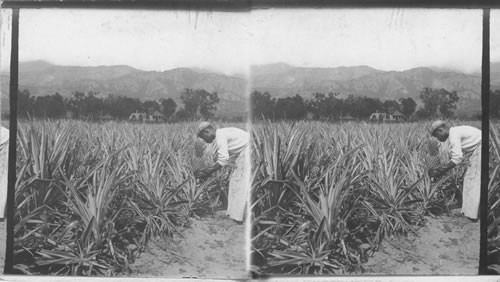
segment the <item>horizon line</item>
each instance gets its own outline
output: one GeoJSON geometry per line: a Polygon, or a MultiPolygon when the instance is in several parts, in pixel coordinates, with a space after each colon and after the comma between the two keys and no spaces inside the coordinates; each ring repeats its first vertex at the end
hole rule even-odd
{"type": "MultiPolygon", "coordinates": [[[[309,69],[313,68],[324,69],[345,68],[360,67],[367,67],[378,71],[389,72],[401,72],[421,68],[426,68],[440,72],[454,72],[466,74],[481,74],[481,67],[473,71],[466,71],[451,67],[439,66],[420,65],[405,69],[399,70],[392,69],[390,70],[386,70],[367,65],[348,65],[326,66],[309,66],[297,65],[285,62],[269,62],[271,63],[250,64],[248,68],[275,65],[285,65],[294,68],[300,68],[309,69]]],[[[31,60],[19,61],[19,65],[29,63],[44,63],[55,66],[64,67],[90,67],[88,68],[97,67],[128,67],[139,71],[150,72],[164,72],[179,69],[189,69],[195,71],[197,70],[206,72],[222,74],[222,75],[239,77],[245,75],[245,73],[237,72],[226,73],[212,68],[192,66],[179,66],[168,69],[161,70],[157,69],[146,69],[138,68],[125,64],[121,64],[107,65],[103,64],[97,65],[69,65],[57,64],[47,60],[39,59],[37,60],[31,60]]],[[[2,73],[9,72],[9,68],[5,68],[0,70],[2,73]]],[[[490,64],[495,64],[500,63],[500,61],[495,62],[490,62],[490,64]]]]}

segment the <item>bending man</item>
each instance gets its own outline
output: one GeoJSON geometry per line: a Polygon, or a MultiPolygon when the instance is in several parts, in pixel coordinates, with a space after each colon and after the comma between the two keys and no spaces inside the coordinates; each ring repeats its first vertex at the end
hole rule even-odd
{"type": "Polygon", "coordinates": [[[448,141],[451,157],[450,161],[447,165],[439,167],[431,172],[431,176],[438,176],[442,175],[463,161],[468,159],[466,171],[463,182],[462,203],[461,213],[464,215],[468,222],[473,222],[477,221],[479,212],[480,196],[481,162],[481,130],[470,126],[461,126],[451,127],[442,121],[438,120],[431,125],[431,135],[435,137],[441,142],[448,141]]]}
{"type": "Polygon", "coordinates": [[[230,177],[228,196],[228,207],[226,213],[230,218],[240,223],[244,220],[247,203],[249,197],[250,183],[250,170],[248,145],[250,137],[248,133],[241,129],[232,127],[216,129],[211,123],[204,122],[199,125],[197,133],[198,137],[202,139],[207,143],[215,142],[217,162],[212,166],[197,173],[196,177],[204,177],[209,175],[229,164],[230,160],[235,160],[236,166],[230,177]]]}

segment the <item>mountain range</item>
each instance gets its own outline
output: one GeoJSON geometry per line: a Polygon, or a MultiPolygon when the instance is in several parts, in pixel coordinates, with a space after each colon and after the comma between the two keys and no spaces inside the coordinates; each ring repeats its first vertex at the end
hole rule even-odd
{"type": "MultiPolygon", "coordinates": [[[[76,66],[60,66],[41,61],[19,63],[19,90],[28,89],[33,96],[51,95],[57,92],[64,97],[70,97],[74,91],[84,92],[93,91],[106,95],[110,94],[126,96],[136,98],[154,100],[162,98],[172,98],[181,106],[180,95],[185,88],[204,89],[210,92],[217,92],[220,100],[217,114],[221,116],[244,115],[246,111],[246,88],[247,82],[244,78],[216,73],[203,70],[184,68],[178,68],[161,72],[155,71],[143,71],[125,65],[88,67],[76,66]]],[[[2,93],[8,90],[8,74],[2,74],[2,93]]]]}
{"type": "MultiPolygon", "coordinates": [[[[122,95],[142,99],[172,98],[180,105],[180,95],[184,88],[202,88],[210,92],[217,91],[220,99],[217,115],[222,116],[244,115],[247,111],[247,100],[246,87],[248,82],[244,77],[226,75],[206,70],[187,68],[179,68],[163,71],[143,71],[125,65],[85,67],[81,66],[61,66],[42,61],[33,61],[19,63],[19,90],[28,89],[33,96],[53,94],[57,92],[68,98],[74,91],[86,92],[94,91],[104,94],[122,95]]],[[[401,71],[385,71],[366,66],[320,68],[298,67],[282,63],[257,65],[251,67],[251,90],[267,91],[276,97],[284,97],[299,94],[307,98],[316,92],[335,92],[344,97],[350,94],[367,96],[382,99],[397,99],[410,96],[420,103],[419,94],[424,87],[441,88],[458,92],[460,99],[457,112],[473,115],[480,112],[481,73],[466,74],[454,70],[422,67],[401,71]]],[[[493,89],[500,89],[500,62],[491,64],[491,83],[493,89]]],[[[0,89],[2,93],[8,93],[8,73],[2,73],[0,89]]],[[[2,109],[8,108],[8,103],[5,99],[7,95],[2,95],[2,109]]]]}
{"type": "MultiPolygon", "coordinates": [[[[330,92],[339,93],[341,97],[346,97],[350,94],[357,96],[367,96],[384,100],[391,99],[397,100],[403,97],[411,97],[418,103],[420,102],[419,95],[421,90],[426,87],[437,88],[444,88],[450,91],[457,91],[460,98],[457,108],[459,113],[473,115],[481,112],[481,74],[467,74],[456,71],[442,70],[429,67],[422,67],[401,71],[383,71],[367,66],[361,66],[326,68],[319,68],[297,67],[280,63],[274,64],[253,66],[251,70],[252,75],[251,80],[252,90],[269,92],[272,96],[283,97],[298,94],[310,98],[314,92],[328,93],[330,92]]],[[[500,82],[500,73],[497,73],[498,79],[494,82],[500,82]]]]}

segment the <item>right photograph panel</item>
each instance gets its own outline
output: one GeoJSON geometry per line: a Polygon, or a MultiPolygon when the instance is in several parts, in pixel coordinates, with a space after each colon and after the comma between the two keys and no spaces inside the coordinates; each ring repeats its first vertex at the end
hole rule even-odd
{"type": "Polygon", "coordinates": [[[500,10],[491,10],[490,15],[490,83],[491,87],[490,98],[490,136],[489,167],[490,179],[488,189],[489,208],[488,219],[488,269],[490,274],[500,274],[500,10]]]}
{"type": "Polygon", "coordinates": [[[269,9],[252,12],[253,64],[251,71],[252,157],[252,270],[254,275],[322,275],[474,275],[478,273],[480,236],[478,216],[480,196],[482,10],[373,9],[359,10],[289,10],[269,9]]]}

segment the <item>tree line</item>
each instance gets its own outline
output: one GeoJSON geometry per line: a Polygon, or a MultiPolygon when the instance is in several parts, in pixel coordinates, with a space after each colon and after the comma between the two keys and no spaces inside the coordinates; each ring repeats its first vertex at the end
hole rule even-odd
{"type": "Polygon", "coordinates": [[[407,117],[414,116],[421,119],[439,116],[452,117],[456,109],[456,105],[459,100],[458,94],[454,91],[450,92],[445,89],[424,88],[420,93],[419,97],[422,103],[421,107],[417,109],[417,104],[415,100],[410,97],[401,98],[398,100],[388,100],[382,101],[381,99],[364,96],[358,96],[350,95],[345,98],[340,97],[340,93],[314,93],[311,98],[307,99],[298,94],[294,96],[278,98],[274,97],[268,92],[253,91],[251,94],[251,109],[252,119],[258,119],[281,120],[285,119],[292,120],[298,120],[308,118],[312,119],[331,120],[335,120],[342,119],[347,117],[359,119],[368,119],[372,113],[378,112],[393,113],[398,110],[407,117]]]}
{"type": "MultiPolygon", "coordinates": [[[[444,89],[423,88],[419,96],[422,105],[417,109],[417,104],[415,100],[409,97],[393,100],[382,100],[370,97],[350,95],[342,99],[338,93],[314,93],[311,98],[307,99],[298,94],[294,96],[278,98],[274,97],[268,92],[252,91],[251,96],[251,113],[253,119],[267,119],[274,120],[287,119],[296,120],[306,118],[336,120],[347,116],[360,119],[367,119],[374,111],[390,113],[398,110],[407,117],[413,116],[420,119],[431,118],[439,116],[453,117],[459,97],[455,91],[451,92],[444,89]]],[[[105,96],[99,93],[90,91],[86,93],[76,91],[69,97],[64,97],[58,93],[44,96],[32,96],[28,90],[19,91],[17,113],[19,118],[65,118],[69,112],[74,118],[91,119],[97,119],[106,115],[119,120],[128,119],[131,113],[140,112],[151,114],[157,111],[164,115],[166,121],[175,121],[209,119],[214,117],[219,101],[217,92],[211,93],[202,89],[188,89],[183,90],[180,97],[181,107],[171,98],[155,100],[145,100],[112,94],[105,96]]],[[[490,117],[495,118],[500,118],[500,90],[491,91],[490,102],[490,117]]]]}
{"type": "Polygon", "coordinates": [[[91,91],[85,93],[77,91],[73,92],[70,97],[64,97],[58,93],[52,95],[40,96],[32,96],[28,90],[21,91],[18,95],[18,106],[17,113],[19,118],[53,118],[51,119],[64,118],[70,116],[77,119],[87,119],[91,120],[100,119],[106,116],[119,120],[124,120],[129,118],[132,113],[137,112],[147,113],[151,115],[157,111],[163,115],[165,120],[172,121],[177,121],[207,119],[213,118],[215,114],[219,100],[217,92],[211,93],[203,89],[190,89],[188,88],[183,90],[180,97],[183,107],[179,108],[176,102],[171,98],[155,100],[142,100],[135,98],[111,94],[104,96],[99,93],[91,91]]]}

